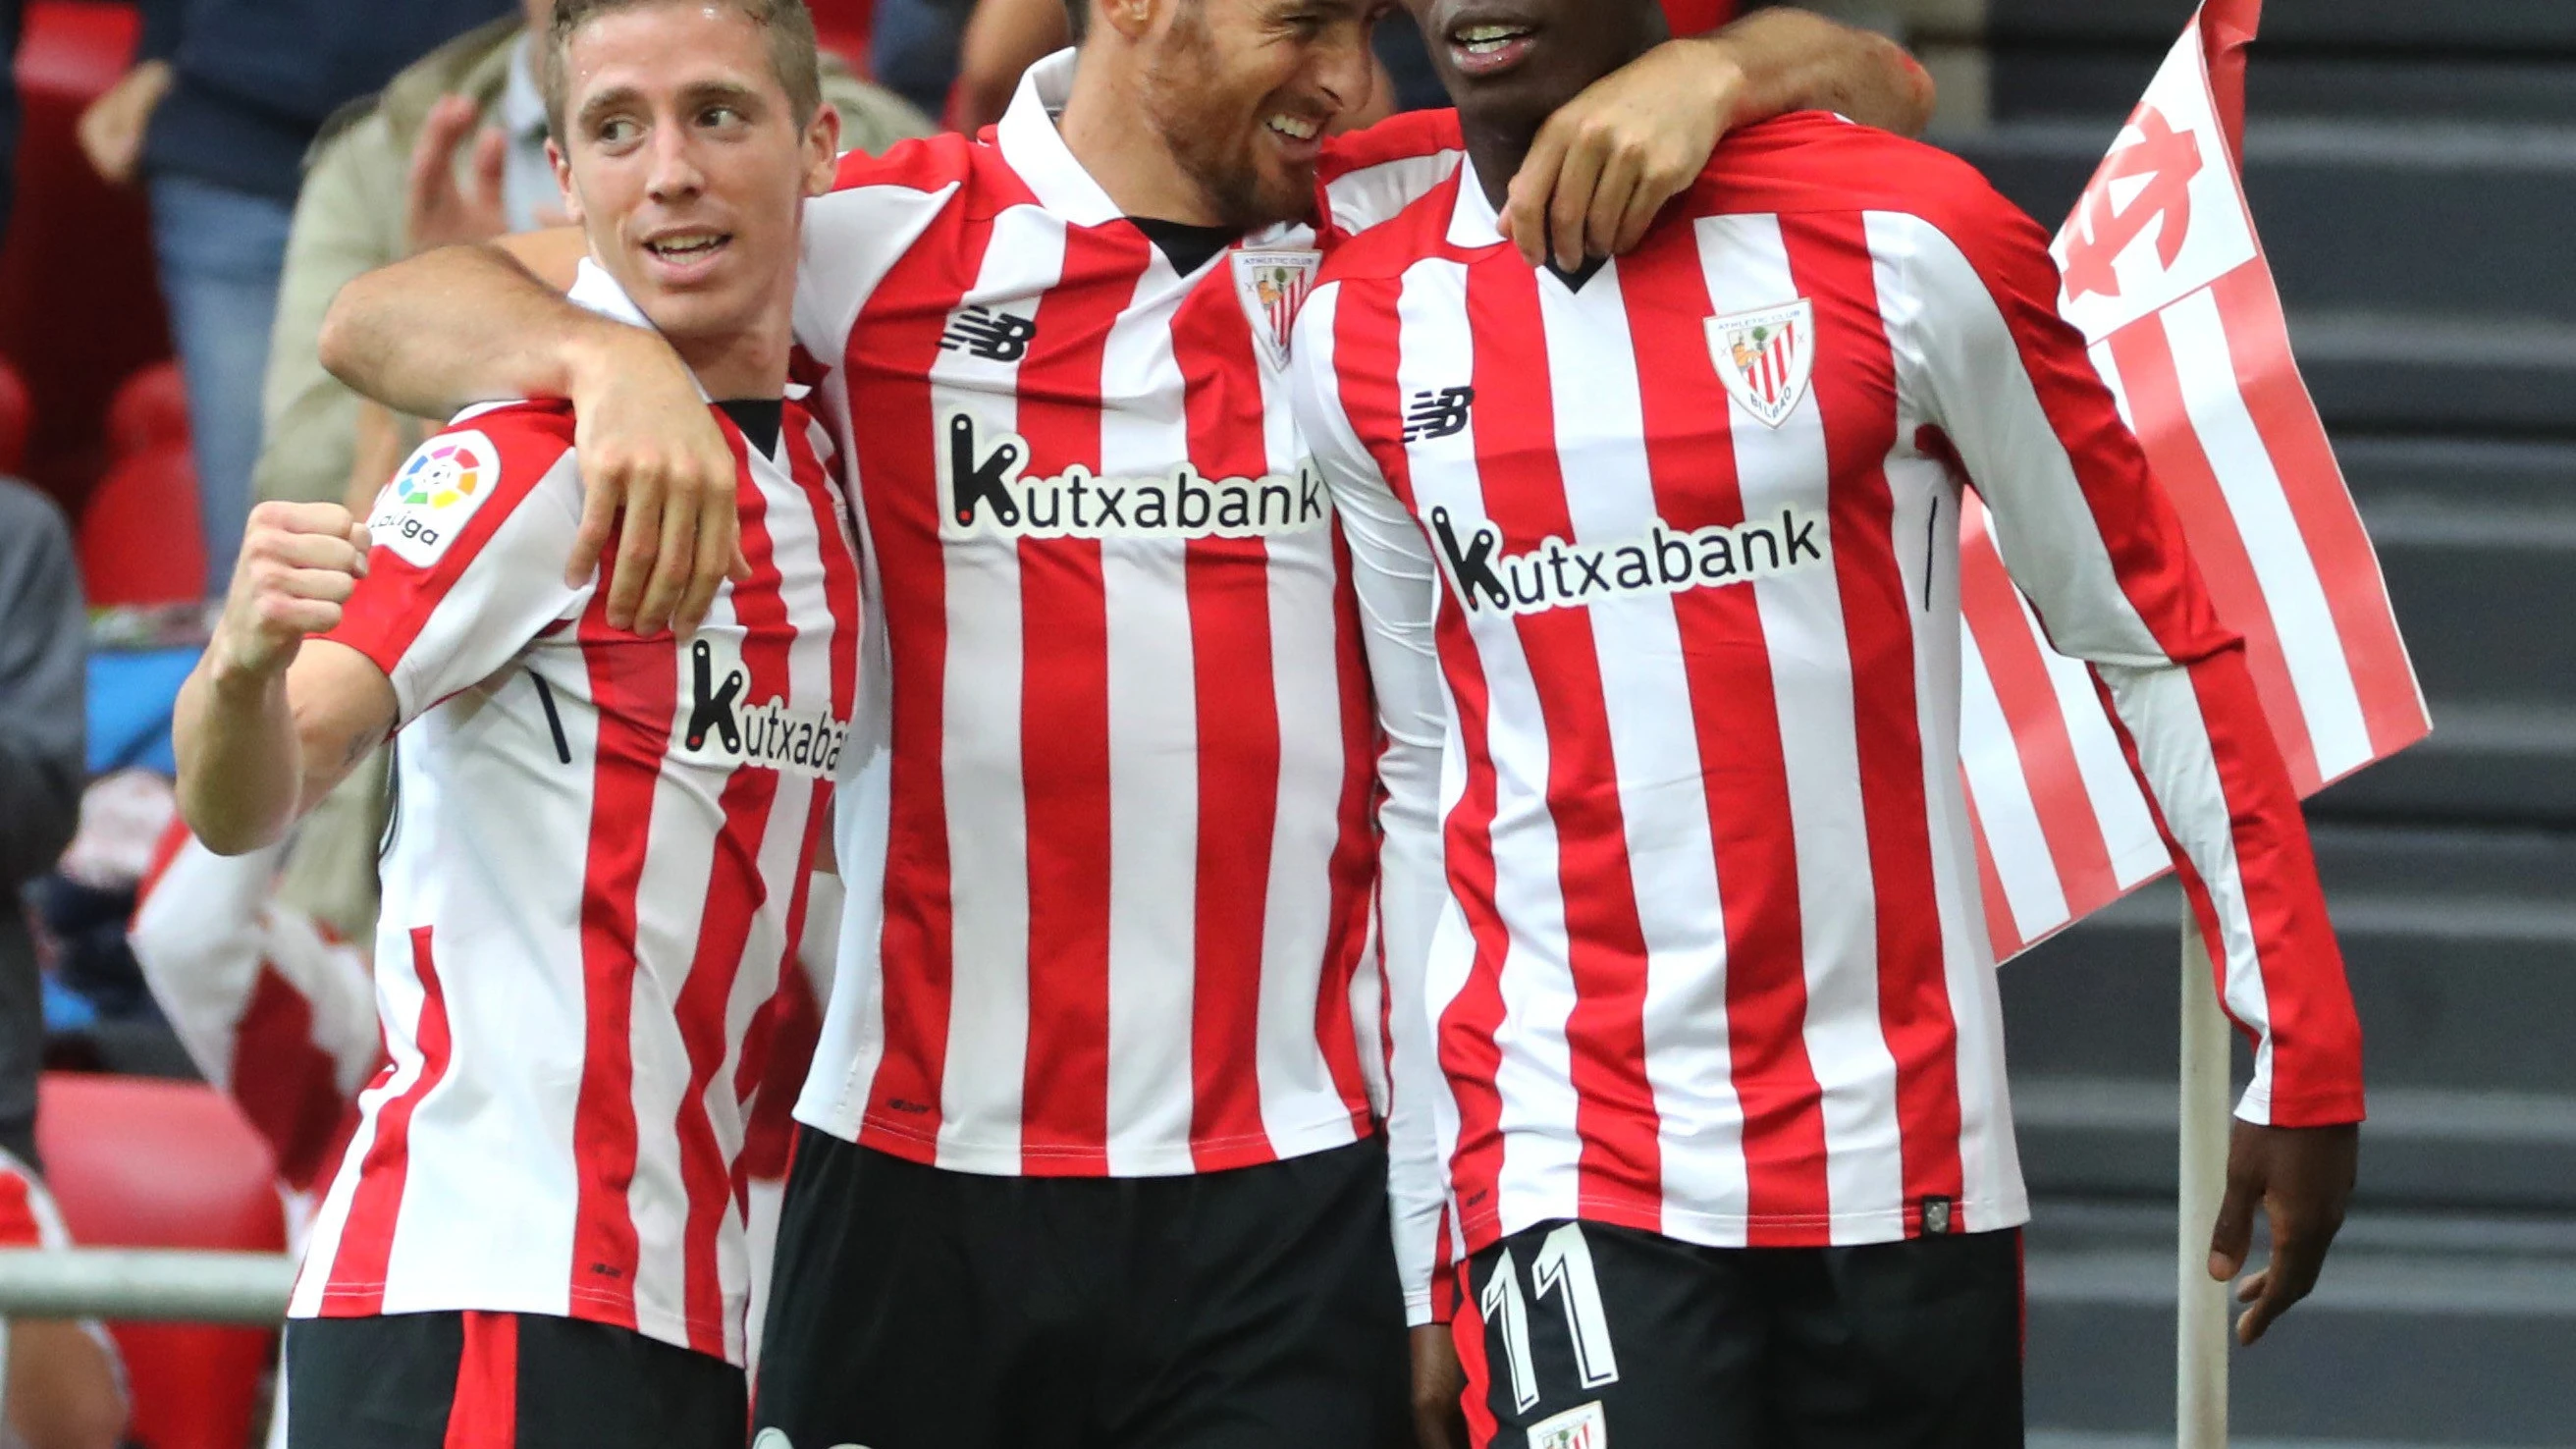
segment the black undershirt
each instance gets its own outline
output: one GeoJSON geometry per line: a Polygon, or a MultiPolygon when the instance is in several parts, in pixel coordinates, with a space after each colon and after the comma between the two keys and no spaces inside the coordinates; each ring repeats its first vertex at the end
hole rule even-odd
{"type": "Polygon", "coordinates": [[[1128,217],[1129,221],[1163,253],[1181,276],[1192,275],[1242,238],[1241,231],[1226,228],[1194,225],[1147,217],[1128,217]]]}
{"type": "Polygon", "coordinates": [[[716,401],[714,405],[731,419],[760,456],[769,457],[776,452],[783,427],[783,400],[774,398],[759,399],[729,399],[716,401]]]}

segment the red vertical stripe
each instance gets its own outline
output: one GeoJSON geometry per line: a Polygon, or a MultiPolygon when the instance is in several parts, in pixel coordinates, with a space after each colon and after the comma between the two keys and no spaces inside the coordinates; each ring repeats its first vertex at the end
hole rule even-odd
{"type": "MultiPolygon", "coordinates": [[[[1029,933],[1028,1040],[1023,1103],[1022,1168],[1031,1173],[1095,1175],[1106,1171],[1111,861],[1105,846],[1112,834],[1106,605],[1101,542],[1078,538],[1028,539],[1019,543],[1024,636],[1021,767],[1027,809],[1029,933]]],[[[1030,445],[1029,477],[1059,474],[1077,465],[1096,471],[1102,463],[1102,373],[1109,334],[1150,262],[1150,244],[1129,225],[1115,223],[1098,229],[1067,228],[1061,283],[1041,299],[1036,318],[1038,334],[1019,370],[1019,429],[1030,445]]]]}
{"type": "Polygon", "coordinates": [[[2220,621],[2245,637],[2246,659],[2267,717],[2283,725],[2275,730],[2295,785],[2303,794],[2319,787],[2321,779],[2277,629],[2232,512],[2185,408],[2175,356],[2160,320],[2150,318],[2113,333],[2108,345],[2137,423],[2137,431],[2156,480],[2170,498],[2220,621]]]}
{"type": "Polygon", "coordinates": [[[1797,291],[1815,303],[1817,365],[1812,375],[1829,457],[1834,568],[1840,591],[1851,670],[1860,779],[1876,905],[1878,1000],[1882,1036],[1895,1062],[1906,1212],[1913,1214],[1926,1196],[1963,1196],[1957,1031],[1950,1009],[1946,955],[1940,930],[1915,667],[1915,616],[1894,550],[1892,494],[1883,465],[1897,442],[1899,405],[1894,361],[1880,307],[1869,240],[1860,212],[1782,217],[1781,230],[1797,291]]]}
{"type": "Polygon", "coordinates": [[[245,1117],[274,1150],[279,1177],[299,1190],[309,1190],[326,1170],[337,1164],[328,1154],[337,1141],[350,1104],[338,1084],[339,1062],[314,1042],[312,1002],[264,958],[233,1033],[231,1095],[245,1117]]]}
{"type": "MultiPolygon", "coordinates": [[[[783,780],[775,769],[743,768],[731,772],[718,800],[723,823],[716,835],[695,952],[673,1008],[691,1072],[675,1124],[679,1167],[687,1205],[683,1230],[684,1312],[693,1349],[720,1357],[725,1354],[726,1328],[718,1253],[732,1195],[732,1161],[717,1136],[707,1100],[730,1051],[730,1004],[756,914],[768,901],[768,880],[759,857],[783,780]]],[[[746,441],[728,419],[720,424],[736,455],[742,550],[752,577],[727,589],[732,615],[743,631],[741,655],[748,679],[738,698],[744,705],[793,697],[790,649],[797,632],[783,598],[783,576],[768,523],[770,500],[751,473],[746,441]]],[[[802,892],[802,871],[797,870],[790,890],[802,892]]]]}
{"type": "Polygon", "coordinates": [[[1332,535],[1333,569],[1339,584],[1334,591],[1336,686],[1339,694],[1344,773],[1337,805],[1338,835],[1330,863],[1331,899],[1326,953],[1319,993],[1316,1030],[1319,1048],[1340,1097],[1350,1110],[1355,1131],[1366,1132],[1372,1112],[1358,1054],[1359,1030],[1352,1016],[1351,988],[1358,972],[1367,967],[1373,929],[1372,898],[1377,878],[1377,832],[1373,812],[1376,795],[1376,728],[1356,596],[1347,584],[1352,568],[1347,542],[1336,527],[1332,535]]]}
{"type": "Polygon", "coordinates": [[[2375,757],[2385,757],[2422,738],[2429,727],[2409,659],[2387,599],[2379,564],[2328,443],[2327,436],[2290,356],[2280,302],[2267,269],[2258,262],[2238,268],[2214,284],[2213,294],[2222,318],[2239,391],[2271,457],[2302,538],[2313,557],[2355,686],[2375,757]]]}
{"type": "MultiPolygon", "coordinates": [[[[1192,1044],[1194,1158],[1201,1169],[1239,1164],[1251,1143],[1271,1157],[1260,1110],[1259,1015],[1271,859],[1277,824],[1281,745],[1269,595],[1270,546],[1260,538],[1188,540],[1184,563],[1195,690],[1197,836],[1192,1044]]],[[[1259,478],[1268,471],[1264,401],[1254,343],[1229,264],[1213,267],[1177,311],[1171,339],[1184,378],[1188,457],[1212,478],[1259,478]]]]}
{"type": "Polygon", "coordinates": [[[326,1313],[366,1317],[381,1311],[388,1263],[408,1169],[408,1126],[420,1103],[443,1079],[451,1059],[452,1039],[443,990],[434,961],[432,931],[426,926],[411,930],[412,966],[424,995],[414,1036],[422,1066],[411,1084],[377,1110],[374,1131],[351,1200],[325,1290],[326,1313]]]}
{"type": "MultiPolygon", "coordinates": [[[[1534,685],[1548,748],[1547,809],[1555,830],[1573,1006],[1564,1027],[1576,1101],[1580,1188],[1587,1215],[1656,1232],[1662,1225],[1662,1170],[1657,1107],[1646,1075],[1643,1019],[1647,964],[1609,726],[1607,697],[1588,609],[1557,609],[1518,616],[1516,628],[1534,685]]],[[[1543,359],[1547,343],[1538,287],[1559,285],[1512,259],[1472,266],[1467,279],[1467,321],[1478,341],[1472,375],[1478,401],[1476,448],[1485,513],[1504,537],[1498,552],[1519,552],[1575,536],[1554,431],[1555,403],[1543,359]]]]}
{"type": "Polygon", "coordinates": [[[1468,1265],[1462,1262],[1455,1270],[1459,1305],[1449,1327],[1465,1378],[1462,1403],[1471,1445],[1483,1449],[1495,1443],[1500,1426],[1491,1406],[1492,1380],[1485,1330],[1468,1265]]]}
{"type": "Polygon", "coordinates": [[[2003,961],[2032,943],[2023,937],[2002,886],[1985,829],[1976,804],[1973,783],[1964,781],[1962,797],[1966,807],[1978,865],[1982,906],[1986,917],[1989,937],[1996,958],[2003,961]]]}
{"type": "Polygon", "coordinates": [[[1961,549],[1962,608],[2011,731],[2020,768],[2028,784],[2049,855],[2071,909],[2078,914],[2119,897],[2120,888],[2098,817],[2093,812],[2068,724],[2039,645],[2000,559],[1989,544],[1972,542],[1961,549]]]}
{"type": "Polygon", "coordinates": [[[945,435],[928,380],[949,315],[973,280],[991,240],[992,220],[953,209],[897,262],[864,309],[842,362],[856,450],[850,482],[864,511],[879,576],[889,673],[889,839],[881,898],[880,963],[885,1052],[864,1104],[861,1142],[913,1155],[939,1135],[953,982],[953,896],[944,781],[946,628],[946,581],[938,457],[945,435]],[[900,1123],[901,1134],[887,1132],[879,1123],[900,1123]]]}
{"type": "Polygon", "coordinates": [[[581,914],[585,1041],[573,1136],[578,1185],[569,1294],[587,1317],[633,1329],[638,1240],[629,1199],[639,1147],[634,1101],[632,1037],[640,876],[650,847],[653,810],[677,704],[679,642],[670,634],[647,640],[612,628],[605,619],[613,569],[604,562],[598,589],[577,627],[599,720],[581,914]]]}
{"type": "Polygon", "coordinates": [[[443,1449],[514,1449],[517,1425],[518,1319],[514,1313],[470,1311],[463,1312],[463,1338],[452,1401],[443,1440],[443,1449]]]}
{"type": "MultiPolygon", "coordinates": [[[[1727,943],[1725,998],[1733,1082],[1741,1107],[1752,1245],[1808,1242],[1831,1211],[1819,1088],[1802,1031],[1807,1013],[1802,916],[1785,762],[1770,655],[1752,588],[1693,589],[1673,596],[1706,794],[1727,943]]],[[[1728,397],[1697,316],[1708,305],[1694,229],[1661,229],[1619,267],[1638,356],[1644,427],[1660,517],[1676,531],[1741,524],[1745,513],[1732,438],[1728,397]]]]}

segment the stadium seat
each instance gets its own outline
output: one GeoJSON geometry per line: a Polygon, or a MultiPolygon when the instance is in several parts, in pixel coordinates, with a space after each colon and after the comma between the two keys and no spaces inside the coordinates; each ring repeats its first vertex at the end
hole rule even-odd
{"type": "MultiPolygon", "coordinates": [[[[41,1082],[39,1141],[47,1176],[74,1238],[85,1245],[283,1252],[287,1232],[269,1150],[226,1098],[203,1084],[58,1072],[41,1082]]],[[[244,1449],[255,1418],[260,1382],[273,1354],[275,1334],[267,1330],[183,1324],[113,1324],[111,1329],[126,1363],[132,1404],[131,1440],[144,1449],[244,1449]]]]}
{"type": "Polygon", "coordinates": [[[81,569],[91,606],[135,605],[192,601],[206,595],[204,542],[199,531],[194,466],[185,440],[155,446],[116,462],[96,487],[80,517],[78,540],[81,569]]]}
{"type": "Polygon", "coordinates": [[[0,475],[22,476],[32,418],[32,404],[25,382],[16,369],[4,358],[0,358],[0,475]]]}
{"type": "Polygon", "coordinates": [[[15,201],[0,262],[0,353],[18,365],[31,390],[36,425],[29,442],[25,474],[75,516],[106,465],[100,428],[109,399],[119,384],[143,365],[171,353],[141,195],[108,187],[90,168],[73,138],[78,114],[126,69],[139,31],[132,5],[32,0],[26,5],[16,70],[22,107],[15,201]]]}
{"type": "Polygon", "coordinates": [[[873,0],[811,0],[809,7],[815,22],[818,41],[824,50],[838,56],[862,77],[870,74],[873,0]]]}
{"type": "Polygon", "coordinates": [[[184,383],[175,361],[163,360],[140,369],[119,385],[108,407],[105,424],[106,463],[110,465],[160,445],[189,443],[190,427],[184,383]]]}

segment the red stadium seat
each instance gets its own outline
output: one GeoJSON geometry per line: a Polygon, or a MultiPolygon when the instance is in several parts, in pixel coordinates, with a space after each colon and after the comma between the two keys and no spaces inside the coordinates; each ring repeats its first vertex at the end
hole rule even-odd
{"type": "Polygon", "coordinates": [[[4,358],[0,358],[0,474],[22,477],[32,419],[32,404],[25,382],[16,369],[4,358]]]}
{"type": "Polygon", "coordinates": [[[149,365],[130,376],[117,389],[108,407],[105,425],[106,460],[109,465],[164,444],[186,445],[191,438],[185,386],[176,362],[166,360],[149,365]]]}
{"type": "Polygon", "coordinates": [[[117,462],[91,494],[78,528],[79,556],[89,602],[92,606],[135,605],[192,601],[205,596],[207,583],[203,539],[199,528],[194,465],[185,440],[154,446],[117,462]]]}
{"type": "Polygon", "coordinates": [[[816,25],[818,40],[823,49],[838,56],[862,77],[870,74],[873,0],[810,0],[809,7],[816,25]]]}
{"type": "Polygon", "coordinates": [[[142,197],[108,187],[90,168],[73,138],[77,115],[125,71],[139,32],[133,6],[68,0],[30,0],[25,9],[16,69],[23,110],[16,171],[16,196],[0,261],[0,351],[21,369],[33,395],[35,427],[28,449],[27,476],[75,516],[106,465],[101,428],[109,397],[128,375],[171,352],[142,197]]]}
{"type": "MultiPolygon", "coordinates": [[[[47,1177],[74,1238],[84,1245],[278,1251],[285,1249],[285,1222],[268,1148],[223,1095],[201,1084],[83,1074],[50,1074],[42,1080],[38,1134],[47,1177]]],[[[130,1437],[146,1449],[243,1449],[252,1429],[261,1379],[273,1356],[275,1335],[267,1330],[180,1324],[111,1324],[128,1373],[133,1413],[130,1437]]]]}

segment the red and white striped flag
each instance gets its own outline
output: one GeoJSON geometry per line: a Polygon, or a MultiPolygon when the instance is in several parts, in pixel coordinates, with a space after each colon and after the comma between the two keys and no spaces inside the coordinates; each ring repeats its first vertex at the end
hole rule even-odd
{"type": "MultiPolygon", "coordinates": [[[[2245,636],[2253,679],[2299,790],[2307,795],[2426,736],[2431,726],[2372,549],[2289,349],[2284,315],[2239,182],[2244,47],[2256,30],[2261,0],[2208,0],[2157,75],[2052,247],[2064,274],[2059,311],[2079,329],[2175,506],[2223,620],[2245,636]]],[[[1998,960],[2012,955],[2166,872],[2171,861],[2086,667],[2051,651],[1995,551],[1989,516],[1971,499],[1963,542],[1964,669],[1962,763],[1977,828],[1988,918],[1998,960]]]]}

